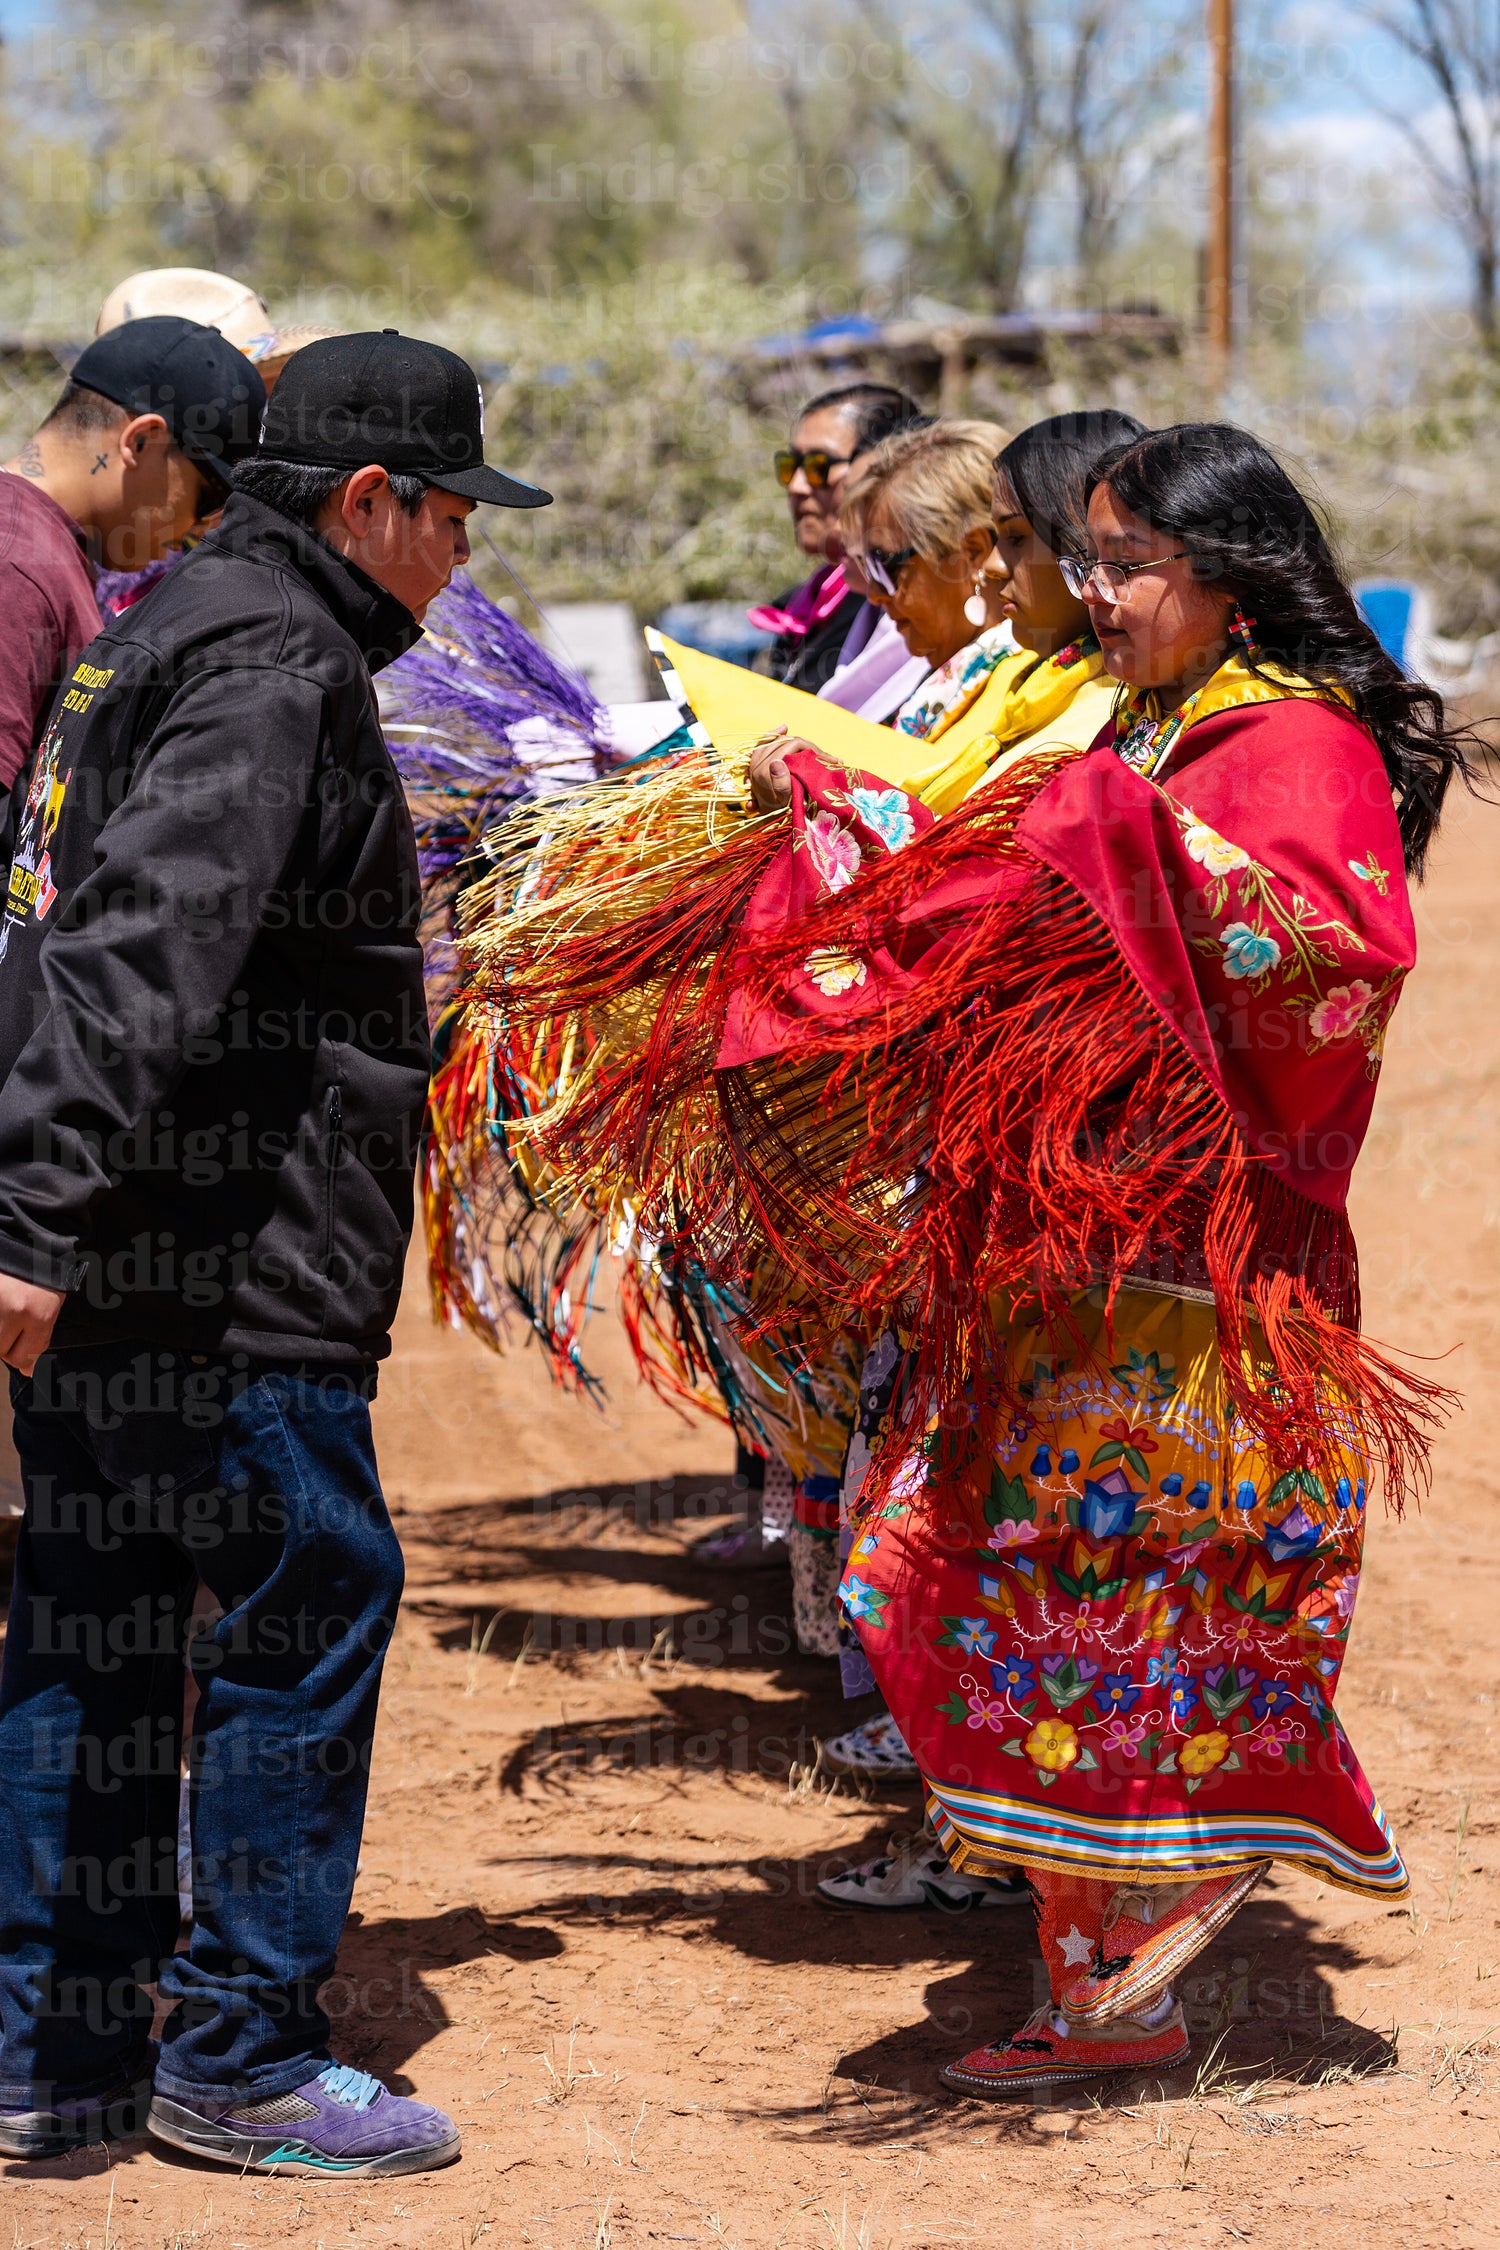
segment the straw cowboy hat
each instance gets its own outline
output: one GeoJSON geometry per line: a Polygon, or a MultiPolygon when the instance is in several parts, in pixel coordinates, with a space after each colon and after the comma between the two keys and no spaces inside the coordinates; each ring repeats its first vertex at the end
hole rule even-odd
{"type": "Polygon", "coordinates": [[[203,268],[148,269],[131,275],[111,289],[100,308],[95,329],[96,337],[127,321],[168,313],[213,327],[257,366],[268,393],[292,354],[313,341],[337,335],[342,331],[310,323],[276,325],[263,298],[247,284],[203,268]]]}

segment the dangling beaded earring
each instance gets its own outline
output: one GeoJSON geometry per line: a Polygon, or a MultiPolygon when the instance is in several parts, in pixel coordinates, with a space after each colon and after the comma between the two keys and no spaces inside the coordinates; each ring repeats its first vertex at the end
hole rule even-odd
{"type": "Polygon", "coordinates": [[[987,616],[987,606],[984,590],[983,572],[975,577],[973,589],[963,606],[963,615],[977,629],[985,624],[987,616]]]}
{"type": "Polygon", "coordinates": [[[1259,651],[1254,638],[1255,619],[1246,615],[1237,602],[1229,620],[1229,631],[1232,638],[1239,642],[1247,659],[1253,661],[1259,651]]]}

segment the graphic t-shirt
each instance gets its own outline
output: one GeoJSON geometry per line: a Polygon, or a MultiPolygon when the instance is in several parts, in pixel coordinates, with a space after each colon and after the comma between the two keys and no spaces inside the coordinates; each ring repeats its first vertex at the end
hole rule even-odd
{"type": "Polygon", "coordinates": [[[78,656],[102,627],[80,528],[58,503],[21,475],[0,471],[0,790],[8,790],[29,763],[41,739],[54,696],[78,656]]]}

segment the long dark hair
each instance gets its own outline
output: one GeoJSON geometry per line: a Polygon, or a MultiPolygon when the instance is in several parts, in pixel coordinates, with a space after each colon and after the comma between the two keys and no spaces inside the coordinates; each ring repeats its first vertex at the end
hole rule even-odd
{"type": "Polygon", "coordinates": [[[1188,423],[1147,434],[1101,457],[1087,480],[1088,495],[1105,484],[1122,506],[1170,536],[1190,554],[1196,576],[1231,593],[1253,625],[1256,670],[1271,662],[1343,691],[1380,750],[1395,799],[1407,871],[1420,879],[1449,784],[1457,773],[1469,781],[1475,730],[1450,723],[1441,694],[1404,673],[1362,616],[1312,507],[1265,444],[1244,429],[1221,423],[1188,423]]]}
{"type": "Polygon", "coordinates": [[[1103,455],[1147,434],[1145,425],[1127,413],[1108,409],[1057,414],[1026,427],[997,456],[994,467],[1032,529],[1054,555],[1082,556],[1087,550],[1086,491],[1088,477],[1103,455]]]}

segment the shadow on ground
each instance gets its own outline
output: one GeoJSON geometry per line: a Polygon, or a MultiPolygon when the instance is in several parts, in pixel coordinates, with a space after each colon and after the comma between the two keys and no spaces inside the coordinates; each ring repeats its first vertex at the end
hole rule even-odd
{"type": "Polygon", "coordinates": [[[396,2092],[414,2091],[400,2075],[403,2065],[453,2020],[444,1997],[428,1983],[428,1971],[496,1957],[520,1963],[556,1959],[564,1950],[563,1940],[535,1919],[513,1920],[467,1906],[424,1917],[351,1915],[339,1948],[338,1970],[321,1995],[333,2026],[332,2047],[340,2059],[374,2071],[396,2092]]]}
{"type": "Polygon", "coordinates": [[[877,1706],[876,1699],[845,1700],[833,1664],[797,1653],[787,1564],[750,1572],[712,1571],[687,1550],[706,1520],[722,1519],[733,1493],[729,1479],[682,1477],[453,1507],[402,1521],[410,1566],[405,1607],[422,1616],[439,1648],[468,1654],[491,1675],[542,1661],[613,1660],[623,1680],[643,1680],[660,1708],[541,1729],[507,1756],[500,1784],[509,1793],[528,1783],[555,1790],[586,1772],[680,1769],[696,1773],[712,1770],[783,1780],[815,1760],[818,1740],[855,1724],[877,1706]],[[658,1604],[603,1615],[558,1604],[521,1608],[493,1598],[504,1586],[527,1579],[630,1588],[646,1584],[658,1593],[658,1604]],[[754,1673],[756,1697],[734,1691],[732,1677],[754,1673]]]}
{"type": "Polygon", "coordinates": [[[1194,2048],[1191,2062],[1173,2074],[1032,2091],[1001,2101],[956,2100],[942,2093],[937,2073],[968,2048],[1011,2033],[1048,1995],[1028,1929],[1014,1944],[977,1949],[972,1968],[942,1973],[926,1988],[924,2015],[841,2057],[830,2079],[846,2087],[840,2100],[784,2114],[787,2128],[819,2126],[855,2143],[898,2137],[923,2116],[971,2127],[981,2112],[993,2119],[996,2139],[1022,2142],[1036,2137],[1038,2112],[1060,2111],[1081,2117],[1148,2099],[1205,2099],[1233,2107],[1240,2130],[1269,2135],[1298,2130],[1297,2121],[1265,2104],[1270,2089],[1340,2083],[1391,2071],[1400,2060],[1395,2036],[1342,2017],[1331,1998],[1330,1974],[1360,1965],[1363,1955],[1278,1895],[1273,1877],[1177,1982],[1194,2048]]]}

